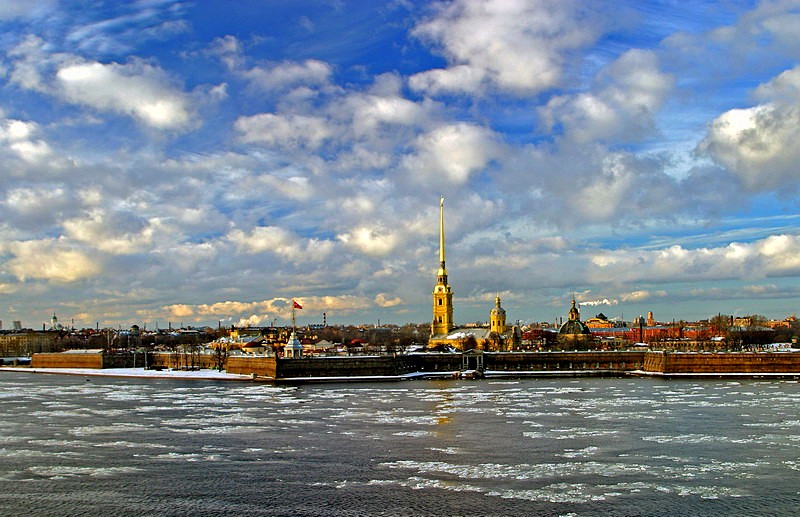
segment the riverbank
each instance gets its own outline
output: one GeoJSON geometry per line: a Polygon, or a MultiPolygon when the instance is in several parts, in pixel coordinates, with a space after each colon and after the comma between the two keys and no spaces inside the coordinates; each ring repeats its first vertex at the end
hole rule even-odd
{"type": "Polygon", "coordinates": [[[178,370],[166,369],[158,370],[139,368],[118,368],[100,369],[78,368],[42,368],[20,367],[0,367],[0,372],[14,372],[42,374],[55,374],[94,377],[150,378],[192,380],[212,380],[241,381],[254,380],[251,375],[235,374],[213,370],[178,370]]]}

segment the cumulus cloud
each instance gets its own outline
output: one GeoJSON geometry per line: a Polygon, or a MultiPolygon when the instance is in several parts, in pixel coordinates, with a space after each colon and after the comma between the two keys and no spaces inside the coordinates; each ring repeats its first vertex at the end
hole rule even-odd
{"type": "Polygon", "coordinates": [[[322,86],[328,84],[333,71],[330,64],[314,59],[310,59],[302,62],[285,62],[266,67],[255,67],[241,73],[253,86],[265,90],[283,90],[298,86],[322,86]]]}
{"type": "MultiPolygon", "coordinates": [[[[162,311],[168,314],[174,319],[182,318],[197,321],[205,320],[211,317],[218,319],[240,318],[237,325],[258,325],[269,321],[274,318],[288,319],[291,315],[292,309],[292,298],[278,297],[266,300],[246,302],[236,301],[226,301],[207,304],[175,304],[163,307],[162,311]]],[[[338,296],[315,296],[294,298],[304,309],[296,311],[299,318],[305,315],[318,314],[321,310],[329,314],[345,314],[367,308],[374,302],[368,299],[351,295],[342,295],[338,296]]]]}
{"type": "Polygon", "coordinates": [[[312,89],[337,90],[332,84],[331,80],[334,70],[333,66],[323,61],[315,59],[307,59],[303,61],[289,61],[266,63],[260,63],[255,66],[248,68],[248,60],[245,54],[245,44],[234,35],[227,35],[215,38],[204,54],[218,58],[228,69],[232,73],[248,82],[251,89],[259,91],[281,92],[285,95],[293,90],[295,95],[305,96],[302,91],[308,92],[312,89]]]}
{"type": "Polygon", "coordinates": [[[800,148],[795,144],[800,138],[800,66],[783,73],[771,81],[758,87],[756,94],[757,98],[773,100],[751,108],[729,110],[718,117],[711,124],[707,135],[697,147],[697,154],[708,156],[732,173],[750,191],[769,190],[793,184],[799,179],[797,164],[800,159],[800,148]]]}
{"type": "Polygon", "coordinates": [[[324,260],[333,250],[333,242],[315,239],[302,239],[288,230],[272,226],[254,228],[249,234],[239,229],[231,231],[226,238],[235,245],[241,251],[247,253],[271,253],[292,262],[310,262],[324,260]]]}
{"type": "Polygon", "coordinates": [[[601,275],[619,282],[683,282],[701,280],[749,279],[755,277],[780,277],[800,274],[800,237],[785,234],[772,236],[750,243],[731,243],[722,247],[689,249],[676,245],[652,251],[638,250],[622,250],[599,252],[589,257],[589,275],[601,275]]]}
{"type": "Polygon", "coordinates": [[[557,192],[557,199],[564,203],[567,209],[558,215],[558,224],[564,226],[589,222],[633,221],[642,217],[647,218],[671,215],[685,204],[686,200],[679,196],[679,184],[665,174],[660,160],[627,153],[596,150],[587,154],[580,148],[566,147],[575,153],[563,158],[560,163],[552,164],[562,174],[549,176],[545,187],[557,192]]]}
{"type": "Polygon", "coordinates": [[[151,222],[146,222],[130,213],[124,214],[117,213],[110,214],[101,209],[96,209],[82,217],[68,220],[62,223],[67,236],[77,241],[82,242],[106,253],[114,255],[122,255],[147,252],[151,247],[157,221],[151,222]]]}
{"type": "Polygon", "coordinates": [[[169,84],[169,80],[163,70],[140,61],[135,61],[128,64],[89,62],[81,62],[61,67],[56,74],[56,82],[59,93],[69,102],[85,105],[103,111],[110,111],[128,115],[149,126],[159,129],[181,129],[189,126],[194,115],[189,99],[181,92],[169,84]]]}
{"type": "Polygon", "coordinates": [[[448,60],[448,67],[419,73],[410,78],[411,87],[434,95],[449,92],[482,94],[487,86],[522,94],[533,94],[553,87],[559,83],[568,53],[592,43],[597,37],[602,21],[597,14],[591,15],[580,2],[548,0],[540,2],[510,2],[503,0],[460,0],[437,4],[432,15],[420,21],[411,33],[424,41],[432,43],[448,60]]]}
{"type": "Polygon", "coordinates": [[[378,306],[383,307],[394,307],[400,305],[404,303],[401,297],[392,297],[384,293],[379,293],[375,298],[375,302],[378,306]]]}
{"type": "Polygon", "coordinates": [[[193,125],[196,114],[189,96],[176,87],[173,81],[163,69],[138,59],[133,59],[127,63],[103,63],[64,53],[54,53],[45,41],[35,36],[29,36],[9,52],[13,68],[10,75],[11,82],[23,88],[50,94],[72,104],[86,106],[99,111],[116,113],[129,116],[150,127],[162,130],[185,130],[193,125]]]}
{"type": "Polygon", "coordinates": [[[381,227],[376,226],[370,227],[365,226],[356,228],[349,232],[338,235],[337,238],[346,245],[370,256],[386,256],[394,250],[398,243],[398,236],[393,232],[381,227]]]}
{"type": "Polygon", "coordinates": [[[366,94],[364,95],[353,95],[348,99],[346,108],[352,113],[353,127],[354,133],[359,137],[368,136],[385,126],[419,126],[428,118],[424,107],[399,95],[382,95],[366,94]]]}
{"type": "Polygon", "coordinates": [[[544,125],[551,131],[557,124],[562,129],[564,136],[579,143],[585,143],[613,139],[640,140],[654,130],[654,115],[661,107],[674,82],[673,78],[659,70],[657,57],[654,52],[635,49],[625,53],[599,73],[595,81],[595,91],[566,96],[555,96],[539,111],[544,125]]]}
{"type": "Polygon", "coordinates": [[[52,156],[52,150],[48,143],[41,139],[34,138],[39,131],[39,125],[33,122],[10,119],[5,120],[0,120],[0,145],[4,145],[25,162],[32,164],[38,163],[52,156]]]}
{"type": "Polygon", "coordinates": [[[334,132],[327,120],[321,117],[293,114],[284,115],[268,113],[263,113],[251,116],[241,117],[235,123],[236,130],[240,132],[242,141],[248,143],[257,143],[268,146],[292,148],[305,148],[314,150],[322,146],[324,142],[332,137],[334,132]]]}
{"type": "Polygon", "coordinates": [[[8,271],[22,281],[30,279],[51,281],[57,283],[70,283],[97,276],[102,273],[102,267],[98,257],[93,255],[89,252],[69,243],[63,239],[45,239],[41,240],[21,241],[7,243],[4,250],[12,256],[6,263],[8,271]]]}
{"type": "Polygon", "coordinates": [[[5,199],[0,202],[6,209],[5,216],[6,222],[12,221],[23,228],[38,228],[44,224],[59,222],[59,218],[76,202],[73,196],[65,187],[52,185],[40,186],[30,186],[8,189],[5,199]],[[47,206],[48,210],[42,210],[43,206],[47,206]]]}
{"type": "Polygon", "coordinates": [[[651,297],[651,292],[644,290],[639,290],[630,292],[624,293],[620,297],[623,302],[639,302],[647,300],[651,297]]]}
{"type": "Polygon", "coordinates": [[[403,166],[414,177],[421,182],[440,178],[445,181],[439,183],[460,185],[468,181],[471,175],[486,169],[490,161],[500,156],[502,147],[491,130],[472,124],[462,123],[444,125],[420,135],[414,142],[414,153],[404,158],[403,166]]]}

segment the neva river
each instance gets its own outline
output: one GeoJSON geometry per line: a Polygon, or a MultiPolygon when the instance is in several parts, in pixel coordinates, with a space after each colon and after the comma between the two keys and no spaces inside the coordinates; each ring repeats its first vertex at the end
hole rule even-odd
{"type": "Polygon", "coordinates": [[[12,515],[603,515],[797,515],[800,498],[800,384],[794,381],[669,381],[641,378],[534,379],[514,381],[420,381],[397,383],[329,384],[288,387],[257,383],[85,377],[0,372],[0,515],[12,515]]]}

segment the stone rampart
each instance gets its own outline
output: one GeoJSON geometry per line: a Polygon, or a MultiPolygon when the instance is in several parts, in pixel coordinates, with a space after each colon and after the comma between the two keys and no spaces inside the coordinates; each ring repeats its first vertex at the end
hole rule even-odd
{"type": "Polygon", "coordinates": [[[276,378],[276,358],[264,356],[229,356],[227,360],[227,366],[226,370],[228,373],[248,375],[256,375],[260,377],[265,377],[276,378]]]}
{"type": "MultiPolygon", "coordinates": [[[[282,379],[318,377],[362,377],[395,376],[417,372],[450,372],[481,367],[486,371],[525,372],[529,376],[532,372],[568,371],[596,372],[601,375],[618,372],[644,371],[651,374],[668,375],[761,374],[800,374],[800,352],[700,352],[624,351],[552,351],[511,353],[497,352],[458,354],[439,354],[435,353],[388,356],[309,357],[294,359],[259,356],[229,356],[224,368],[230,373],[282,379]]],[[[78,353],[49,353],[33,354],[31,368],[110,368],[133,367],[134,354],[109,354],[91,351],[78,353]]],[[[215,355],[196,355],[193,361],[168,353],[148,354],[148,366],[170,368],[193,366],[197,368],[213,369],[217,367],[215,355]]],[[[136,366],[143,366],[143,354],[136,354],[136,366]]]]}
{"type": "Polygon", "coordinates": [[[410,362],[409,366],[410,370],[403,373],[418,372],[450,372],[457,371],[462,369],[462,354],[438,353],[431,353],[429,354],[414,354],[406,356],[398,356],[410,362]]]}
{"type": "Polygon", "coordinates": [[[395,376],[413,371],[413,361],[409,360],[409,356],[344,356],[340,357],[309,357],[297,359],[278,358],[276,366],[276,378],[313,377],[348,377],[371,376],[395,376]]]}
{"type": "Polygon", "coordinates": [[[550,352],[491,353],[484,353],[484,368],[488,370],[509,371],[540,371],[563,370],[629,371],[642,368],[645,358],[645,351],[556,351],[550,352]]]}
{"type": "Polygon", "coordinates": [[[694,353],[672,352],[648,352],[643,369],[648,372],[653,372],[665,374],[728,374],[732,373],[747,374],[765,374],[800,373],[800,353],[784,352],[712,352],[694,353]]]}
{"type": "MultiPolygon", "coordinates": [[[[216,355],[212,354],[192,354],[177,352],[156,352],[148,354],[148,367],[156,367],[178,369],[218,369],[218,360],[216,355]]],[[[141,355],[139,355],[137,360],[141,362],[141,355]]],[[[225,369],[225,361],[223,361],[223,369],[225,369]]],[[[137,365],[142,367],[142,364],[137,365]]]]}
{"type": "Polygon", "coordinates": [[[92,352],[90,353],[41,353],[33,354],[31,360],[31,368],[73,368],[102,369],[104,361],[102,352],[92,352]]]}

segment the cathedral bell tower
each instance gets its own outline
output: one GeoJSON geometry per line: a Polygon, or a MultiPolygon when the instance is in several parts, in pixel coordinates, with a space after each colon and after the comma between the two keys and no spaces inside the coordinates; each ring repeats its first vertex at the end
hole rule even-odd
{"type": "Polygon", "coordinates": [[[498,294],[495,300],[495,306],[490,313],[490,332],[496,333],[502,335],[507,331],[506,323],[506,311],[501,306],[501,300],[498,294]]]}
{"type": "Polygon", "coordinates": [[[453,294],[448,284],[447,273],[445,263],[445,241],[443,207],[443,196],[440,199],[440,219],[439,223],[440,241],[440,262],[437,274],[437,282],[433,290],[433,319],[431,327],[431,335],[433,336],[446,334],[455,327],[453,320],[453,294]]]}

